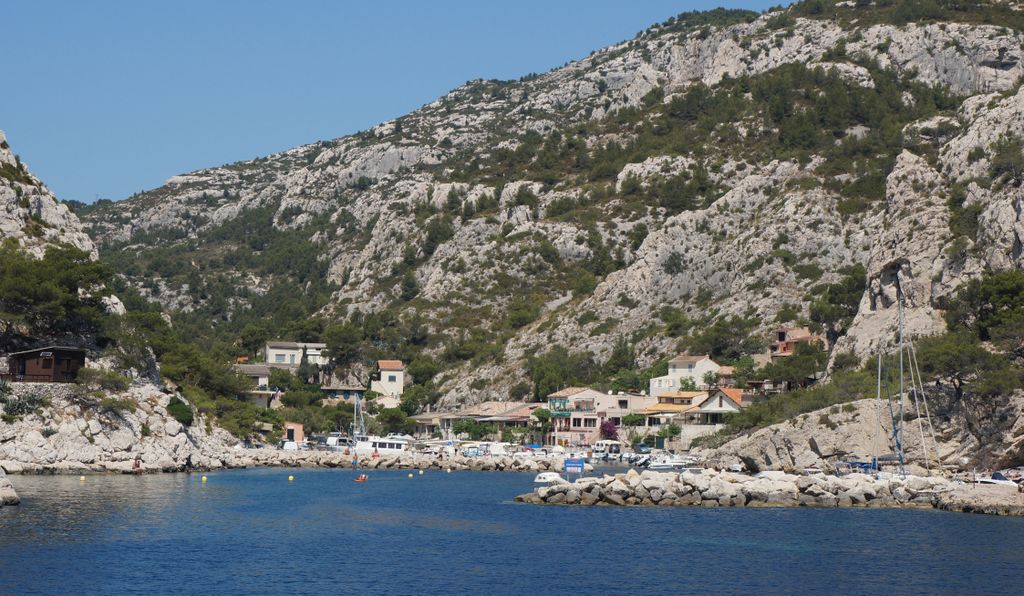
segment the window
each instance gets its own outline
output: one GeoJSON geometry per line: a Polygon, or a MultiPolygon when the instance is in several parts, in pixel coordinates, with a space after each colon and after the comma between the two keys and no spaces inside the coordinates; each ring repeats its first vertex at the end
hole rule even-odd
{"type": "Polygon", "coordinates": [[[580,427],[581,425],[581,419],[577,418],[573,418],[575,419],[572,419],[572,427],[580,427]]]}
{"type": "Polygon", "coordinates": [[[294,364],[295,362],[295,356],[294,354],[290,354],[289,357],[290,360],[290,364],[294,364]]]}
{"type": "Polygon", "coordinates": [[[608,419],[616,426],[620,426],[621,424],[621,419],[617,417],[613,417],[608,419]]]}
{"type": "Polygon", "coordinates": [[[688,364],[687,369],[692,371],[694,368],[694,364],[688,364]]]}
{"type": "Polygon", "coordinates": [[[628,400],[618,400],[618,408],[621,409],[628,409],[628,400]]]}
{"type": "Polygon", "coordinates": [[[45,369],[51,369],[53,365],[53,360],[50,358],[43,358],[42,361],[42,368],[45,369]]]}
{"type": "Polygon", "coordinates": [[[285,358],[284,354],[276,354],[275,357],[275,362],[278,363],[283,363],[285,362],[285,358]]]}
{"type": "Polygon", "coordinates": [[[397,382],[397,376],[395,375],[388,375],[388,379],[387,377],[388,382],[393,383],[397,382]]]}
{"type": "Polygon", "coordinates": [[[586,418],[588,419],[584,419],[584,427],[589,428],[596,428],[597,424],[597,420],[593,418],[586,418]]]}

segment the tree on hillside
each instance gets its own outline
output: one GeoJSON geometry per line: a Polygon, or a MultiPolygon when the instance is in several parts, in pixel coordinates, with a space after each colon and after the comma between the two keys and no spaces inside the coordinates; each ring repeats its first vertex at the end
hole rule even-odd
{"type": "Polygon", "coordinates": [[[751,332],[755,329],[758,323],[757,319],[734,316],[720,318],[688,341],[688,346],[690,353],[707,353],[712,359],[728,361],[734,361],[746,354],[756,353],[763,349],[763,341],[751,336],[751,332]]]}
{"type": "Polygon", "coordinates": [[[945,319],[950,329],[967,331],[984,342],[992,339],[993,330],[1004,326],[1017,324],[1016,320],[1024,314],[1024,272],[1017,270],[1010,270],[988,275],[971,281],[959,291],[955,297],[947,301],[945,319]]]}
{"type": "Polygon", "coordinates": [[[415,423],[406,414],[401,408],[385,408],[380,410],[376,416],[376,420],[383,428],[385,432],[392,433],[409,434],[415,430],[415,423]]]}
{"type": "Polygon", "coordinates": [[[805,387],[813,383],[813,378],[815,374],[825,369],[828,355],[816,344],[812,342],[802,342],[797,344],[793,354],[787,357],[781,358],[767,365],[758,376],[770,380],[774,383],[784,383],[788,388],[805,387]]]}
{"type": "Polygon", "coordinates": [[[360,328],[352,322],[345,322],[328,326],[324,332],[324,341],[327,345],[327,349],[333,361],[339,366],[344,367],[358,360],[362,353],[363,334],[360,328]]]}
{"type": "Polygon", "coordinates": [[[844,333],[856,314],[860,301],[863,296],[866,284],[866,270],[862,265],[858,264],[842,269],[842,278],[836,283],[827,285],[817,298],[810,304],[810,314],[811,320],[820,325],[824,329],[829,346],[834,346],[837,339],[844,333]]]}
{"type": "Polygon", "coordinates": [[[540,354],[528,357],[526,365],[527,373],[534,386],[534,395],[535,401],[541,401],[548,395],[570,385],[589,383],[600,376],[600,368],[594,360],[591,352],[570,353],[564,347],[555,345],[547,351],[540,354]]]}
{"type": "Polygon", "coordinates": [[[918,358],[923,374],[938,378],[940,383],[948,382],[954,390],[957,399],[962,399],[966,396],[987,397],[1009,394],[1019,387],[1021,379],[1020,370],[1013,366],[1005,357],[991,352],[981,345],[975,337],[963,332],[958,332],[921,340],[918,347],[918,358]]]}

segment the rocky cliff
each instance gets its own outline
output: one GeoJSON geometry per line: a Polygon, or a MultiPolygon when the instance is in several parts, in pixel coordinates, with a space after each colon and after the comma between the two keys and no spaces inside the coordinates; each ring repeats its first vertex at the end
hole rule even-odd
{"type": "MultiPolygon", "coordinates": [[[[12,400],[30,400],[37,407],[29,413],[5,418],[6,422],[0,425],[0,468],[10,473],[56,473],[131,472],[137,457],[141,459],[141,469],[146,472],[221,468],[238,441],[220,428],[205,425],[203,418],[188,426],[183,426],[166,409],[173,396],[149,384],[137,385],[124,392],[110,392],[100,396],[91,394],[76,384],[37,384],[11,383],[12,400]]],[[[4,405],[0,404],[0,415],[6,414],[4,405]]]]}
{"type": "MultiPolygon", "coordinates": [[[[740,462],[750,471],[773,470],[800,471],[811,466],[829,470],[836,461],[869,461],[873,458],[894,453],[892,438],[892,420],[885,404],[873,398],[811,412],[734,439],[719,448],[703,453],[709,464],[724,467],[740,462]]],[[[985,469],[996,470],[1019,465],[1024,457],[1024,394],[1018,392],[1007,398],[974,405],[953,402],[936,395],[935,413],[929,426],[927,418],[908,415],[903,428],[904,451],[909,469],[924,474],[926,466],[935,469],[937,462],[949,469],[985,469]]]]}
{"type": "Polygon", "coordinates": [[[31,174],[27,168],[11,150],[4,133],[0,130],[0,239],[14,238],[24,250],[41,257],[47,246],[58,243],[74,246],[96,256],[96,250],[90,237],[83,231],[83,227],[77,216],[65,205],[58,202],[46,186],[31,174]]]}
{"type": "Polygon", "coordinates": [[[506,397],[524,380],[524,358],[554,344],[607,359],[618,337],[628,337],[642,366],[675,350],[679,333],[666,332],[674,317],[705,326],[728,317],[750,317],[761,334],[778,321],[807,317],[810,303],[850,264],[867,268],[867,290],[837,349],[865,356],[893,338],[896,286],[906,294],[908,327],[916,335],[941,331],[941,300],[983,270],[1021,267],[1022,199],[1019,173],[1001,167],[1024,133],[1020,19],[1015,4],[994,3],[917,19],[885,7],[819,2],[762,15],[724,11],[684,15],[553,71],[515,81],[473,81],[406,116],[351,136],[299,147],[272,156],[172,177],[163,187],[91,210],[84,221],[104,254],[142,292],[214,326],[222,339],[237,338],[246,323],[290,309],[292,319],[313,316],[342,321],[358,313],[385,313],[394,321],[417,321],[427,327],[417,351],[442,363],[436,382],[442,405],[506,397]]]}

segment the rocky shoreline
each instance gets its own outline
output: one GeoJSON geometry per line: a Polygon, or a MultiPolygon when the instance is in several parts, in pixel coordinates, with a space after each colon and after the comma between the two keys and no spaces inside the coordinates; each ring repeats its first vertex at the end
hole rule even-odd
{"type": "Polygon", "coordinates": [[[1020,516],[1024,514],[1024,496],[1015,487],[966,485],[941,478],[911,477],[880,480],[866,474],[852,474],[845,476],[800,476],[778,472],[765,472],[756,476],[709,470],[700,473],[638,472],[631,470],[624,474],[584,477],[571,483],[564,480],[516,497],[522,503],[606,506],[797,507],[930,508],[951,511],[1020,516]]]}
{"type": "Polygon", "coordinates": [[[0,507],[8,505],[16,505],[21,501],[15,491],[13,486],[2,468],[0,468],[0,507]]]}

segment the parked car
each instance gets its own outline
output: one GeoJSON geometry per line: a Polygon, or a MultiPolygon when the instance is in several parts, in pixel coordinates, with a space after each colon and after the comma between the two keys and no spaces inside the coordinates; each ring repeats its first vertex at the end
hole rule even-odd
{"type": "Polygon", "coordinates": [[[284,450],[298,450],[299,448],[298,444],[294,441],[281,441],[279,444],[279,449],[284,450]]]}
{"type": "Polygon", "coordinates": [[[651,447],[643,443],[639,443],[634,446],[634,452],[641,454],[651,454],[651,447]]]}

